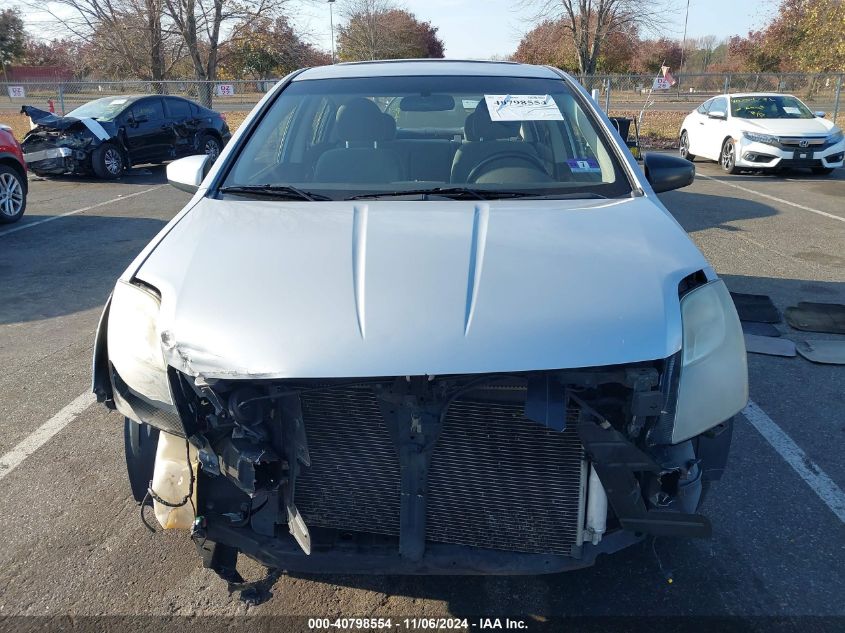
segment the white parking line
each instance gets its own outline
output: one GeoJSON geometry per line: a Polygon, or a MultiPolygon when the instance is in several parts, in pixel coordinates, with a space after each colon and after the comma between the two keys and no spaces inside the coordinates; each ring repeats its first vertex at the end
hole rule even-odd
{"type": "Polygon", "coordinates": [[[95,395],[90,392],[85,392],[76,398],[0,458],[0,480],[10,473],[27,458],[63,429],[96,400],[95,395]]]}
{"type": "Polygon", "coordinates": [[[839,216],[796,203],[748,188],[742,186],[729,181],[698,173],[697,172],[696,176],[723,184],[751,194],[803,210],[811,212],[821,216],[840,221],[845,223],[845,217],[839,216]]]}
{"type": "Polygon", "coordinates": [[[845,522],[845,494],[836,484],[820,467],[810,460],[804,451],[754,402],[750,400],[741,413],[809,486],[813,491],[844,524],[845,522]]]}
{"type": "Polygon", "coordinates": [[[140,191],[124,195],[92,205],[67,212],[55,216],[51,216],[25,224],[0,232],[0,237],[12,234],[21,231],[55,220],[94,209],[103,206],[116,202],[124,200],[151,192],[166,186],[163,184],[140,191]]]}

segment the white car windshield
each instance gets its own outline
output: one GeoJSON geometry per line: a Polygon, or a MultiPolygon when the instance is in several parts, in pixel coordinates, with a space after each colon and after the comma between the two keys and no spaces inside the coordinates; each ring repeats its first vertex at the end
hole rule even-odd
{"type": "Polygon", "coordinates": [[[89,102],[69,112],[66,116],[78,118],[92,118],[104,120],[111,120],[119,114],[127,105],[129,101],[126,97],[106,97],[89,102]]]}
{"type": "Polygon", "coordinates": [[[252,132],[226,175],[220,191],[243,194],[247,188],[262,188],[268,196],[273,188],[293,188],[314,198],[340,200],[356,197],[440,194],[491,198],[543,196],[574,197],[615,197],[631,194],[631,187],[607,138],[594,118],[563,80],[506,77],[450,76],[397,76],[294,81],[279,95],[252,132]]]}
{"type": "Polygon", "coordinates": [[[771,95],[773,96],[744,96],[731,98],[731,112],[733,117],[748,119],[813,119],[814,115],[807,106],[795,97],[787,96],[771,95]]]}

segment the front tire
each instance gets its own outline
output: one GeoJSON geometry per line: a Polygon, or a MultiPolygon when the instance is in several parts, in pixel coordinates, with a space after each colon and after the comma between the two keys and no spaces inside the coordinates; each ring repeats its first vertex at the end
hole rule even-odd
{"type": "Polygon", "coordinates": [[[211,158],[211,162],[214,163],[219,156],[222,148],[220,141],[215,136],[208,134],[203,134],[200,139],[199,148],[202,153],[207,155],[211,158]]]}
{"type": "Polygon", "coordinates": [[[819,167],[814,167],[810,169],[814,175],[819,175],[826,176],[832,174],[835,168],[819,167]]]}
{"type": "Polygon", "coordinates": [[[144,499],[153,476],[159,433],[158,429],[146,424],[138,423],[126,417],[124,427],[125,455],[128,475],[132,495],[136,502],[141,503],[144,499]]]}
{"type": "Polygon", "coordinates": [[[733,139],[729,138],[725,140],[723,145],[720,160],[720,165],[723,171],[729,174],[738,174],[739,170],[736,166],[736,151],[734,145],[733,139]]]}
{"type": "Polygon", "coordinates": [[[687,131],[683,131],[680,137],[679,149],[681,157],[691,162],[695,160],[696,156],[689,152],[689,140],[687,131]]]}
{"type": "Polygon", "coordinates": [[[126,167],[126,163],[123,154],[119,148],[113,144],[109,143],[105,143],[99,147],[93,152],[92,159],[92,167],[95,174],[98,178],[105,179],[115,179],[120,177],[123,173],[126,167]]]}
{"type": "Polygon", "coordinates": [[[24,213],[26,208],[26,182],[16,170],[7,165],[0,165],[0,224],[14,223],[20,219],[24,213]]]}

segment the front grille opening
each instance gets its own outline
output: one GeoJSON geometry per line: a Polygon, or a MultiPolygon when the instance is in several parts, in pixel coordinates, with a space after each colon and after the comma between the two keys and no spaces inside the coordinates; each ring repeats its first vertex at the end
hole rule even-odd
{"type": "MultiPolygon", "coordinates": [[[[570,555],[578,537],[583,450],[576,433],[577,409],[567,411],[567,429],[562,433],[548,429],[524,417],[525,388],[518,386],[472,390],[452,403],[433,453],[428,478],[426,541],[526,553],[550,553],[570,555]]],[[[399,457],[372,387],[357,386],[300,396],[312,467],[303,469],[296,483],[296,505],[310,529],[361,532],[399,538],[400,482],[399,457]]]]}

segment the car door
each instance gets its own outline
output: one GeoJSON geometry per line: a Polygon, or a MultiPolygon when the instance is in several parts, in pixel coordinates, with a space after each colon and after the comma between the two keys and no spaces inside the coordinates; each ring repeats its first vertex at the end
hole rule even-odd
{"type": "Polygon", "coordinates": [[[173,136],[172,125],[166,120],[161,97],[150,97],[138,101],[132,104],[127,115],[125,127],[126,144],[133,164],[166,160],[173,156],[171,151],[173,136]]]}
{"type": "Polygon", "coordinates": [[[702,156],[714,160],[719,160],[722,146],[722,142],[727,135],[728,98],[724,96],[713,98],[709,110],[705,116],[704,129],[704,133],[702,137],[702,150],[698,153],[702,156]]]}
{"type": "Polygon", "coordinates": [[[707,114],[710,107],[712,105],[713,99],[706,101],[701,105],[691,114],[687,131],[689,142],[689,152],[694,155],[703,155],[706,133],[706,124],[708,123],[707,114]]]}
{"type": "Polygon", "coordinates": [[[173,134],[172,141],[174,156],[179,157],[193,154],[196,146],[196,136],[200,129],[200,119],[196,114],[196,110],[189,101],[175,97],[164,97],[167,118],[173,134]]]}

